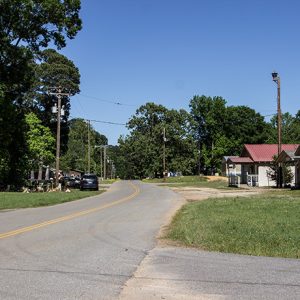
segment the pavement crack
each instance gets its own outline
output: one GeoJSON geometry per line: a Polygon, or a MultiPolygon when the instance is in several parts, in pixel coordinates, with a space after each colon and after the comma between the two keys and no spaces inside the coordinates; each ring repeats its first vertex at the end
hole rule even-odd
{"type": "Polygon", "coordinates": [[[31,269],[27,269],[7,268],[0,268],[1,271],[23,272],[27,272],[44,273],[49,273],[68,274],[86,275],[93,276],[97,276],[112,277],[116,277],[129,278],[132,276],[123,274],[103,273],[95,272],[72,271],[52,270],[47,270],[31,269]]]}

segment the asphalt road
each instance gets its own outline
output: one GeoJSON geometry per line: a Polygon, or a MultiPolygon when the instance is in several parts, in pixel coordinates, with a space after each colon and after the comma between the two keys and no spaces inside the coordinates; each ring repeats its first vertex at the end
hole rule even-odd
{"type": "Polygon", "coordinates": [[[115,183],[105,194],[55,206],[0,212],[0,299],[117,299],[126,281],[131,278],[139,265],[148,253],[155,245],[155,237],[160,227],[164,222],[167,214],[181,198],[168,189],[136,182],[122,181],[115,183]]]}
{"type": "Polygon", "coordinates": [[[300,260],[237,255],[202,251],[195,249],[177,248],[157,243],[155,238],[162,224],[166,223],[172,211],[182,203],[182,198],[168,189],[138,182],[129,182],[123,181],[114,184],[106,193],[77,201],[49,207],[0,212],[0,299],[120,299],[124,300],[179,299],[195,300],[200,299],[300,299],[300,260]]]}
{"type": "Polygon", "coordinates": [[[126,284],[125,288],[121,294],[120,300],[137,300],[141,299],[150,300],[160,299],[171,300],[248,300],[260,299],[277,300],[282,300],[287,299],[296,300],[300,299],[300,260],[294,259],[247,256],[203,251],[195,249],[177,248],[176,247],[155,247],[143,261],[134,275],[126,284]]]}

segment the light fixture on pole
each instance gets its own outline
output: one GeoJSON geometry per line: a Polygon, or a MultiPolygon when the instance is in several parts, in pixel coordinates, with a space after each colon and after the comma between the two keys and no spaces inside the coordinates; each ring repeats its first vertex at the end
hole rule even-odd
{"type": "MultiPolygon", "coordinates": [[[[273,81],[277,84],[277,120],[278,140],[278,156],[277,156],[278,158],[280,154],[282,149],[282,132],[281,128],[282,124],[281,107],[280,102],[280,78],[277,72],[273,71],[272,73],[272,77],[273,81]]],[[[278,170],[277,174],[278,178],[277,183],[278,187],[282,188],[282,168],[281,163],[278,163],[278,170]]]]}

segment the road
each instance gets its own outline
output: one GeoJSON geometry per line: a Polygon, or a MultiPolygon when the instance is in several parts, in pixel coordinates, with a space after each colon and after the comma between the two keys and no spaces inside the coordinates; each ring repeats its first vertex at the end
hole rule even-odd
{"type": "Polygon", "coordinates": [[[108,191],[101,195],[50,207],[46,207],[0,212],[0,299],[117,299],[123,286],[136,270],[143,259],[155,245],[155,238],[161,225],[168,213],[178,202],[180,197],[167,189],[144,184],[137,182],[121,181],[114,184],[108,191]]]}
{"type": "Polygon", "coordinates": [[[300,299],[300,260],[249,256],[210,252],[194,249],[178,248],[155,241],[162,224],[165,224],[174,210],[183,203],[183,198],[166,188],[139,182],[122,181],[115,184],[105,193],[98,196],[49,207],[0,212],[0,299],[114,299],[130,300],[173,299],[218,299],[300,299]]]}

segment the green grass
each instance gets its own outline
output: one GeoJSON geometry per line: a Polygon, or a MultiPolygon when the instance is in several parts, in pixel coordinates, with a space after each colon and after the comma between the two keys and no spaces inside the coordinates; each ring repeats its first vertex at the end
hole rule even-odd
{"type": "Polygon", "coordinates": [[[120,179],[106,179],[105,180],[101,180],[100,179],[99,184],[111,184],[119,180],[120,179]]]}
{"type": "Polygon", "coordinates": [[[203,176],[182,176],[178,177],[167,177],[164,182],[164,178],[144,179],[143,182],[148,183],[154,183],[163,184],[167,186],[176,187],[205,187],[221,189],[228,189],[228,182],[223,180],[221,180],[209,181],[207,177],[203,176]]]}
{"type": "Polygon", "coordinates": [[[73,190],[69,193],[63,192],[38,193],[32,193],[10,192],[0,192],[0,210],[6,209],[25,208],[32,207],[47,206],[72,201],[91,196],[98,195],[104,191],[85,191],[73,190]]]}
{"type": "Polygon", "coordinates": [[[300,257],[300,191],[277,191],[249,198],[233,198],[211,199],[199,202],[190,203],[184,206],[177,214],[173,220],[165,237],[187,246],[198,247],[205,250],[263,256],[298,258],[300,257]]]}

